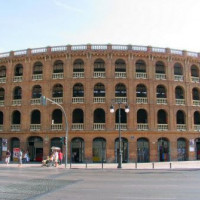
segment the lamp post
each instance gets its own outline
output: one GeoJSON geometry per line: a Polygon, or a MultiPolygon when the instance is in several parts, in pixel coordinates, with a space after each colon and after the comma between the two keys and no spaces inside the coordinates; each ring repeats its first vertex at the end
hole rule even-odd
{"type": "Polygon", "coordinates": [[[113,113],[114,113],[114,108],[113,104],[118,104],[119,112],[119,152],[118,167],[116,168],[122,168],[122,156],[121,141],[122,141],[121,134],[121,104],[125,104],[125,112],[128,113],[130,109],[129,108],[128,104],[121,101],[121,100],[119,101],[113,101],[113,103],[110,107],[110,112],[113,113]]]}
{"type": "Polygon", "coordinates": [[[64,109],[61,105],[54,101],[44,96],[41,96],[40,98],[41,102],[41,106],[42,105],[46,106],[47,105],[47,101],[52,102],[50,103],[55,104],[60,107],[64,115],[65,119],[66,128],[65,143],[66,147],[65,145],[65,168],[67,167],[67,163],[68,149],[68,126],[67,117],[66,113],[64,109]]]}

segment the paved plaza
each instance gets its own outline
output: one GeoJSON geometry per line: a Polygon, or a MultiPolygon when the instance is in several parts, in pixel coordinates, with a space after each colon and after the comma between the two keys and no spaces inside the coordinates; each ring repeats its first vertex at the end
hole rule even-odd
{"type": "MultiPolygon", "coordinates": [[[[20,168],[15,164],[11,164],[7,166],[4,164],[0,164],[0,199],[11,200],[22,200],[29,199],[48,200],[71,199],[76,200],[81,199],[119,199],[148,200],[195,200],[200,199],[200,192],[199,188],[200,182],[200,169],[196,167],[199,162],[192,163],[195,167],[188,169],[184,168],[180,169],[134,169],[128,169],[127,165],[123,165],[123,169],[112,168],[111,165],[103,166],[106,168],[102,169],[97,165],[93,165],[93,168],[81,168],[80,165],[72,165],[73,169],[65,169],[63,165],[58,168],[52,167],[51,168],[43,167],[39,164],[32,164],[24,165],[20,168]]],[[[165,163],[162,165],[167,167],[170,163],[165,163]]],[[[163,163],[155,163],[155,166],[161,165],[163,163]]],[[[186,162],[186,166],[190,164],[191,166],[191,162],[186,162]]],[[[92,167],[89,164],[88,167],[92,167]]]]}

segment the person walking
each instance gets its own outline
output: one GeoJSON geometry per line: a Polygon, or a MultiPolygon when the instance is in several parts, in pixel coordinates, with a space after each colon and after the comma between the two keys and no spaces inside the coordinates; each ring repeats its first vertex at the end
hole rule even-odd
{"type": "Polygon", "coordinates": [[[60,150],[58,155],[59,159],[59,165],[62,165],[63,155],[63,154],[60,150]]]}
{"type": "Polygon", "coordinates": [[[7,150],[6,154],[6,158],[5,159],[6,165],[8,165],[10,161],[10,158],[11,154],[9,150],[7,150]]]}
{"type": "Polygon", "coordinates": [[[58,152],[56,150],[54,156],[55,154],[55,167],[59,166],[58,165],[58,152]]]}
{"type": "Polygon", "coordinates": [[[20,148],[18,157],[19,163],[18,167],[22,167],[22,157],[23,153],[21,149],[20,148]]]}

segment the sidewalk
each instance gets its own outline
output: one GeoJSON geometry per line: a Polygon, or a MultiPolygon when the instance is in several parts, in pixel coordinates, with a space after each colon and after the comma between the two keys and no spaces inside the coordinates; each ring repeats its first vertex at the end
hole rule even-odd
{"type": "MultiPolygon", "coordinates": [[[[176,162],[178,161],[173,161],[171,162],[165,162],[145,163],[122,163],[122,169],[135,169],[133,170],[140,169],[200,169],[200,161],[182,161],[176,162]]],[[[70,169],[103,169],[117,169],[117,163],[86,163],[88,164],[84,163],[73,163],[70,165],[71,164],[67,164],[67,168],[70,169]]],[[[40,163],[30,163],[26,164],[22,164],[22,167],[19,168],[25,168],[29,167],[36,168],[42,168],[42,164],[40,163]]],[[[11,162],[10,164],[6,165],[5,163],[1,162],[0,163],[0,168],[6,168],[4,167],[13,168],[18,168],[18,163],[11,162]]],[[[64,164],[61,165],[60,165],[56,168],[62,169],[66,168],[64,164]]],[[[53,169],[57,169],[54,167],[49,167],[49,168],[53,169]]]]}

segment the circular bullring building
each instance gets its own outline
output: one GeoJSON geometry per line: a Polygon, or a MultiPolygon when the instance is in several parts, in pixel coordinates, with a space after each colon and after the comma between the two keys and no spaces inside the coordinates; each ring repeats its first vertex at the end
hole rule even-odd
{"type": "Polygon", "coordinates": [[[200,160],[200,54],[192,52],[171,49],[129,45],[89,45],[70,45],[13,51],[6,53],[0,53],[0,158],[4,157],[6,149],[12,150],[19,148],[29,151],[30,159],[34,161],[39,161],[45,156],[49,155],[52,146],[59,147],[65,152],[61,138],[65,136],[66,125],[64,116],[60,107],[55,104],[48,102],[46,106],[41,105],[41,96],[45,96],[63,107],[66,112],[69,132],[68,143],[68,159],[73,162],[117,162],[119,157],[119,130],[121,134],[122,162],[140,162],[200,160]],[[112,105],[115,112],[109,112],[112,105]],[[125,112],[129,105],[129,113],[125,112]]]}

